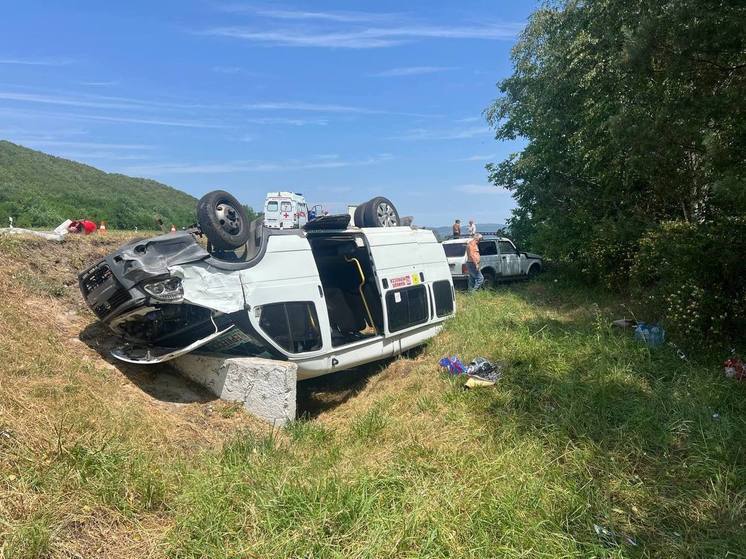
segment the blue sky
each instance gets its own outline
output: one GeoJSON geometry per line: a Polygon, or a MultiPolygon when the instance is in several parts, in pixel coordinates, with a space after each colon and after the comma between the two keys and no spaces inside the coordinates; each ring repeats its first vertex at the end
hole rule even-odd
{"type": "Polygon", "coordinates": [[[116,172],[156,179],[198,196],[219,187],[230,191],[246,203],[259,208],[267,190],[303,191],[310,203],[324,203],[332,212],[379,194],[392,198],[402,215],[415,215],[415,223],[434,226],[474,218],[479,222],[504,222],[514,204],[509,194],[487,184],[484,166],[520,149],[520,143],[496,141],[480,113],[497,96],[496,82],[510,74],[510,50],[536,3],[527,1],[397,2],[255,2],[227,0],[94,2],[46,2],[29,0],[5,5],[0,23],[0,138],[116,172]]]}

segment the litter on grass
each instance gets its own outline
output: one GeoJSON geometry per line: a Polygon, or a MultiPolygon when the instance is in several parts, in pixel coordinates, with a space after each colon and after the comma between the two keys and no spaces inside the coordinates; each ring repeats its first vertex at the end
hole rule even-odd
{"type": "Polygon", "coordinates": [[[448,370],[449,374],[456,375],[464,374],[464,370],[465,368],[463,364],[457,356],[451,357],[445,357],[440,360],[439,364],[442,368],[446,368],[448,370]]]}
{"type": "Polygon", "coordinates": [[[477,357],[465,367],[457,356],[452,357],[445,357],[440,360],[439,364],[442,368],[446,369],[449,374],[457,376],[462,375],[469,377],[464,386],[468,388],[472,388],[482,386],[490,386],[495,384],[502,374],[500,367],[493,364],[485,358],[481,357],[477,357]]]}
{"type": "Polygon", "coordinates": [[[740,358],[736,357],[732,357],[724,362],[724,373],[726,377],[735,379],[740,380],[746,380],[746,365],[740,358]]]}
{"type": "Polygon", "coordinates": [[[608,547],[619,547],[623,542],[632,546],[637,546],[637,542],[631,537],[607,528],[597,524],[593,524],[594,530],[603,544],[608,547]]]}
{"type": "Polygon", "coordinates": [[[647,324],[643,322],[639,322],[635,328],[634,334],[634,338],[645,343],[650,347],[657,347],[662,345],[665,341],[665,331],[661,326],[647,324]]]}
{"type": "Polygon", "coordinates": [[[35,236],[43,238],[47,240],[56,241],[62,241],[64,236],[69,232],[68,228],[72,222],[69,218],[52,231],[38,231],[29,229],[14,227],[11,219],[11,226],[7,228],[0,228],[0,234],[7,234],[11,235],[22,234],[35,236]]]}

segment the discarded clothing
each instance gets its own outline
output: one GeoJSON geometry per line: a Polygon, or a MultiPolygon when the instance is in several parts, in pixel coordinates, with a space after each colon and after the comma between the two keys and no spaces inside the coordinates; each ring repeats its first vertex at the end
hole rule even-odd
{"type": "Polygon", "coordinates": [[[473,379],[494,384],[501,376],[502,372],[488,360],[482,357],[477,357],[466,367],[465,374],[473,379]]]}

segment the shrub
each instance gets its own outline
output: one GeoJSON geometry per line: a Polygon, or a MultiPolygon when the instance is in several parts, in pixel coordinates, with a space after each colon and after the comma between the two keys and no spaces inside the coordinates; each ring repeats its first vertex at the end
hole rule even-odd
{"type": "Polygon", "coordinates": [[[643,235],[639,243],[639,248],[631,268],[631,285],[633,293],[645,311],[646,319],[659,320],[676,336],[690,343],[717,338],[735,342],[745,340],[744,321],[746,317],[746,218],[730,218],[711,223],[696,224],[676,221],[664,223],[643,235]]]}

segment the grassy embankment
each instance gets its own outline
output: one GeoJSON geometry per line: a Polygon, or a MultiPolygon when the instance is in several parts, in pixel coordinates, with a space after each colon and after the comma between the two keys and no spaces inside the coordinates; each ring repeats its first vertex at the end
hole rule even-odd
{"type": "Polygon", "coordinates": [[[323,381],[305,390],[302,405],[319,413],[274,433],[231,405],[215,401],[161,369],[157,374],[107,363],[95,349],[100,332],[79,300],[73,272],[117,243],[99,238],[70,238],[64,245],[0,238],[0,557],[590,557],[743,557],[746,549],[745,499],[746,385],[723,378],[717,356],[694,356],[682,361],[669,346],[652,352],[608,324],[623,313],[618,300],[544,281],[458,298],[459,314],[423,352],[373,369],[368,376],[353,374],[355,390],[323,395],[323,381]],[[465,392],[460,381],[438,373],[436,361],[445,354],[482,355],[505,364],[505,375],[496,387],[465,392]],[[594,522],[633,537],[637,546],[603,547],[593,530],[594,522]]]}

